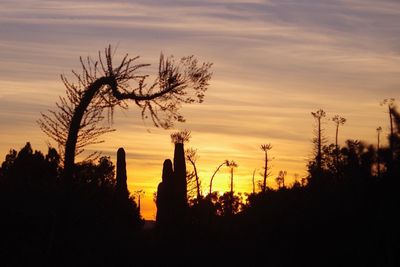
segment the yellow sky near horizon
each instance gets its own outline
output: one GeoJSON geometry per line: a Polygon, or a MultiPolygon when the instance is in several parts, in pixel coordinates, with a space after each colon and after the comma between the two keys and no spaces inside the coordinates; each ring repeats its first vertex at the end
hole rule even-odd
{"type": "MultiPolygon", "coordinates": [[[[116,111],[113,125],[117,131],[104,136],[105,143],[87,148],[89,152],[97,149],[115,161],[116,150],[123,146],[127,154],[128,184],[131,191],[142,189],[147,192],[142,200],[142,211],[145,219],[155,218],[155,208],[152,198],[159,182],[164,159],[173,157],[173,147],[169,136],[171,132],[183,129],[192,130],[192,140],[185,146],[198,149],[198,166],[204,193],[208,192],[209,179],[216,167],[225,159],[234,160],[240,165],[235,171],[235,191],[251,192],[251,177],[254,169],[262,170],[264,153],[259,148],[262,143],[271,143],[272,171],[270,185],[280,170],[287,170],[289,179],[297,173],[301,176],[306,175],[306,165],[312,151],[311,145],[313,122],[310,112],[323,108],[330,119],[336,113],[348,119],[340,131],[340,143],[347,139],[358,139],[373,143],[376,138],[376,128],[381,125],[386,133],[388,128],[386,110],[378,104],[383,98],[398,97],[400,81],[400,3],[391,0],[375,1],[371,0],[239,1],[181,1],[177,0],[157,1],[92,1],[0,0],[0,114],[0,156],[2,161],[10,148],[19,149],[29,140],[34,148],[45,152],[49,138],[41,132],[36,122],[42,112],[55,107],[55,103],[65,90],[59,78],[60,73],[69,76],[71,69],[79,70],[79,56],[94,56],[109,44],[117,47],[114,63],[127,52],[132,56],[141,55],[139,63],[152,63],[148,73],[155,73],[160,52],[180,57],[193,54],[201,60],[213,62],[213,76],[203,104],[183,105],[182,112],[188,121],[170,130],[157,129],[148,121],[142,121],[138,110],[132,102],[128,111],[116,111]]],[[[224,191],[229,189],[229,173],[226,168],[216,176],[214,186],[215,190],[224,191]]],[[[325,126],[328,139],[332,142],[334,138],[333,124],[328,121],[325,126]]]]}

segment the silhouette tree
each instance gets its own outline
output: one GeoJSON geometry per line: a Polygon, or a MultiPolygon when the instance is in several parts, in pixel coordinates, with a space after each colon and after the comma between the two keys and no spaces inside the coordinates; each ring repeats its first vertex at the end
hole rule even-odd
{"type": "Polygon", "coordinates": [[[391,151],[393,151],[393,138],[394,134],[393,119],[393,114],[395,107],[395,99],[393,98],[386,98],[388,99],[384,99],[380,104],[382,106],[387,105],[389,117],[390,126],[389,145],[391,151]]]}
{"type": "Polygon", "coordinates": [[[389,141],[389,145],[390,153],[387,155],[389,156],[387,160],[387,170],[390,174],[393,170],[394,146],[394,113],[393,115],[395,108],[395,98],[388,98],[381,101],[380,105],[383,106],[387,106],[389,117],[390,131],[388,139],[389,141]]]}
{"type": "Polygon", "coordinates": [[[193,56],[183,57],[178,63],[171,57],[166,58],[161,53],[157,77],[152,82],[148,82],[148,75],[140,74],[138,71],[150,64],[135,64],[138,57],[131,58],[126,55],[117,67],[113,66],[111,46],[105,49],[104,58],[99,51],[98,61],[87,58],[87,61],[80,58],[82,73],[72,72],[78,82],[69,82],[65,76],[61,76],[66,88],[67,97],[61,97],[57,104],[58,111],[50,111],[49,115],[42,113],[42,118],[38,120],[40,128],[62,148],[64,148],[64,175],[69,181],[73,174],[75,156],[83,151],[84,146],[100,142],[98,138],[103,134],[113,130],[108,126],[99,126],[105,116],[105,110],[111,123],[115,107],[127,108],[126,100],[133,100],[141,110],[142,119],[150,118],[156,127],[170,128],[174,121],[184,122],[184,118],[179,112],[182,103],[202,102],[211,76],[210,68],[212,64],[208,63],[200,64],[193,56]],[[135,82],[135,88],[131,84],[135,82]]]}
{"type": "Polygon", "coordinates": [[[294,182],[293,183],[293,187],[298,187],[302,186],[301,181],[302,180],[298,178],[300,178],[298,173],[294,173],[293,178],[294,182]]]}
{"type": "MultiPolygon", "coordinates": [[[[197,202],[198,198],[197,197],[197,189],[196,176],[194,170],[192,171],[187,171],[186,176],[187,197],[189,204],[197,202]]],[[[186,156],[186,151],[185,154],[186,156]]],[[[188,164],[190,164],[189,162],[188,164]]]]}
{"type": "Polygon", "coordinates": [[[210,196],[212,193],[212,186],[213,180],[216,174],[220,169],[223,166],[228,164],[226,163],[230,161],[226,160],[220,164],[216,169],[211,177],[210,182],[210,196]]]}
{"type": "Polygon", "coordinates": [[[138,212],[141,217],[141,197],[145,195],[145,191],[141,189],[142,190],[135,190],[134,192],[134,196],[137,197],[138,201],[138,212]]]}
{"type": "Polygon", "coordinates": [[[336,155],[335,162],[336,167],[338,170],[339,158],[339,149],[338,142],[339,126],[344,124],[346,121],[346,119],[338,115],[335,115],[332,119],[333,123],[334,121],[336,131],[335,134],[335,150],[336,155]]]}
{"type": "Polygon", "coordinates": [[[326,118],[326,114],[324,110],[320,109],[315,112],[311,112],[312,115],[316,123],[316,129],[314,129],[314,133],[315,137],[314,136],[313,142],[315,146],[315,155],[317,171],[320,173],[322,169],[322,147],[325,142],[326,144],[326,140],[323,133],[322,125],[322,121],[325,116],[326,118]]]}
{"type": "Polygon", "coordinates": [[[108,157],[100,157],[97,163],[88,161],[77,164],[74,178],[75,182],[68,192],[73,198],[63,198],[64,185],[59,182],[60,168],[60,158],[55,149],[50,148],[45,157],[42,152],[33,150],[28,142],[18,153],[14,150],[2,165],[0,184],[0,212],[2,220],[0,230],[1,239],[0,246],[2,253],[2,263],[8,265],[7,257],[18,260],[17,256],[23,258],[18,265],[26,265],[27,261],[34,265],[56,265],[63,261],[63,265],[73,265],[77,263],[92,263],[96,265],[107,257],[112,258],[113,263],[120,260],[116,255],[130,247],[127,243],[135,242],[137,233],[143,223],[138,215],[136,203],[130,198],[115,198],[115,177],[114,166],[108,157]],[[63,204],[60,206],[60,198],[63,204]]]}
{"type": "Polygon", "coordinates": [[[5,160],[2,164],[0,168],[0,179],[3,179],[7,173],[8,172],[12,169],[14,164],[17,157],[17,151],[13,149],[10,149],[9,153],[6,155],[5,160]]]}
{"type": "Polygon", "coordinates": [[[377,175],[379,179],[381,176],[381,168],[380,164],[381,166],[380,157],[380,136],[382,129],[383,128],[379,126],[376,130],[377,132],[377,175]]]}
{"type": "Polygon", "coordinates": [[[332,121],[334,122],[336,131],[335,134],[335,146],[338,147],[338,139],[339,127],[340,125],[344,125],[344,124],[346,121],[346,119],[338,115],[334,115],[336,116],[332,117],[332,121]]]}
{"type": "Polygon", "coordinates": [[[254,169],[252,176],[252,193],[255,194],[255,174],[257,169],[254,169]]]}
{"type": "Polygon", "coordinates": [[[302,177],[300,181],[301,186],[303,186],[303,187],[307,185],[307,183],[308,179],[306,177],[302,177]]]}
{"type": "MultiPolygon", "coordinates": [[[[96,187],[105,187],[112,188],[116,187],[118,192],[117,185],[118,183],[115,178],[115,166],[111,161],[109,157],[102,156],[98,159],[98,163],[96,164],[95,160],[90,160],[82,162],[76,164],[75,172],[74,181],[81,185],[92,185],[96,187]]],[[[127,198],[129,193],[125,193],[123,198],[127,198]]]]}
{"type": "Polygon", "coordinates": [[[392,144],[393,148],[392,155],[393,159],[392,170],[392,178],[397,177],[400,175],[400,115],[399,111],[395,108],[392,109],[393,122],[395,127],[394,132],[392,136],[392,144]]]}
{"type": "Polygon", "coordinates": [[[281,170],[276,178],[277,179],[275,179],[278,186],[278,188],[285,188],[285,178],[287,174],[287,172],[281,170]]]}
{"type": "Polygon", "coordinates": [[[269,171],[268,162],[268,151],[272,149],[272,145],[270,144],[264,144],[260,147],[263,152],[264,150],[265,156],[265,161],[264,168],[263,181],[262,192],[265,193],[266,191],[266,183],[267,177],[271,174],[267,171],[269,171]]]}
{"type": "Polygon", "coordinates": [[[225,165],[226,163],[226,166],[230,168],[230,175],[231,173],[230,179],[231,183],[230,184],[230,191],[232,195],[234,191],[233,189],[234,187],[233,180],[233,175],[234,169],[238,167],[238,164],[234,161],[230,161],[226,160],[225,165]]]}
{"type": "Polygon", "coordinates": [[[199,200],[202,198],[201,189],[201,185],[197,170],[196,166],[196,162],[198,159],[197,150],[192,148],[190,148],[185,151],[186,159],[187,160],[188,160],[193,167],[196,184],[197,200],[199,200]]]}
{"type": "Polygon", "coordinates": [[[376,152],[373,146],[357,140],[346,140],[346,147],[342,148],[344,171],[344,177],[352,178],[352,182],[359,182],[360,179],[364,179],[372,177],[372,171],[374,163],[376,152]]]}
{"type": "Polygon", "coordinates": [[[242,205],[243,207],[241,192],[237,195],[233,194],[233,192],[226,192],[221,196],[218,198],[219,205],[217,205],[217,213],[221,216],[231,216],[238,212],[240,209],[242,205]]]}
{"type": "Polygon", "coordinates": [[[21,148],[19,152],[13,149],[6,155],[5,160],[2,164],[0,170],[0,179],[7,183],[9,182],[19,184],[23,186],[35,184],[52,184],[57,182],[60,171],[60,157],[54,148],[49,147],[47,155],[45,156],[38,150],[33,151],[31,144],[28,141],[23,148],[21,148]]]}

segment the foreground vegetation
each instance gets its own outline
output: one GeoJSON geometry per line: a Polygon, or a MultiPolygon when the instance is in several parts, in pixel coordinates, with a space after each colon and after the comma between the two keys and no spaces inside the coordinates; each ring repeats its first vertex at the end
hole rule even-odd
{"type": "Polygon", "coordinates": [[[285,183],[286,172],[281,171],[276,179],[279,186],[277,190],[268,188],[266,181],[270,173],[269,152],[272,148],[271,144],[262,144],[261,149],[266,155],[260,190],[256,193],[253,173],[253,192],[245,197],[234,192],[234,170],[239,164],[229,159],[218,166],[211,178],[208,195],[203,195],[196,167],[196,150],[184,150],[184,144],[190,137],[190,131],[171,135],[175,148],[173,161],[168,159],[164,161],[162,181],[158,186],[155,198],[157,206],[157,223],[154,229],[145,229],[139,206],[126,189],[125,151],[118,149],[116,172],[112,162],[107,157],[75,164],[75,158],[87,145],[101,142],[97,138],[113,129],[101,126],[106,110],[111,118],[115,107],[127,108],[126,100],[132,100],[141,110],[143,119],[150,118],[156,126],[168,128],[176,121],[185,121],[179,111],[182,103],[202,102],[211,76],[211,63],[200,63],[193,57],[184,57],[177,64],[172,57],[160,57],[158,75],[148,86],[148,75],[138,75],[135,71],[149,65],[135,63],[137,57],[129,58],[127,54],[116,68],[113,64],[110,46],[98,60],[81,60],[82,74],[74,73],[77,83],[70,82],[63,76],[67,94],[57,105],[58,110],[42,115],[39,124],[43,131],[58,144],[60,154],[51,147],[46,154],[33,150],[28,142],[20,151],[11,150],[0,167],[0,254],[3,265],[74,266],[113,266],[146,264],[177,265],[204,264],[215,265],[217,261],[238,265],[238,259],[248,264],[271,266],[399,266],[399,218],[398,214],[400,167],[400,115],[395,108],[393,99],[385,100],[383,104],[388,106],[390,121],[389,147],[380,147],[380,135],[382,128],[377,128],[378,140],[376,145],[348,139],[343,147],[338,146],[339,129],[347,120],[339,116],[332,117],[336,128],[335,143],[328,145],[324,137],[322,123],[327,114],[322,110],[311,113],[316,123],[313,142],[314,158],[308,163],[308,175],[289,188],[285,183]],[[223,165],[229,167],[231,175],[231,190],[220,195],[212,190],[213,177],[223,165]],[[137,87],[131,87],[129,82],[137,82],[137,87]],[[193,171],[187,171],[186,164],[192,166],[193,171]]]}
{"type": "Polygon", "coordinates": [[[36,263],[54,265],[134,265],[139,261],[154,263],[186,264],[193,260],[203,259],[211,264],[215,256],[221,261],[233,261],[240,259],[269,266],[296,265],[397,266],[399,262],[399,221],[398,217],[400,156],[400,115],[394,111],[395,130],[390,137],[391,147],[383,147],[377,151],[375,146],[349,140],[344,147],[339,148],[335,145],[325,145],[321,147],[321,160],[312,160],[309,164],[308,183],[296,183],[290,188],[283,186],[276,190],[268,188],[248,195],[247,201],[232,191],[219,196],[215,192],[190,198],[182,208],[183,212],[166,222],[159,220],[155,229],[145,230],[134,198],[117,191],[114,164],[106,157],[100,158],[97,163],[87,162],[76,165],[73,183],[63,183],[60,158],[56,150],[50,148],[46,155],[32,149],[29,143],[19,151],[11,150],[0,168],[1,256],[4,261],[8,260],[19,265],[36,263]]]}

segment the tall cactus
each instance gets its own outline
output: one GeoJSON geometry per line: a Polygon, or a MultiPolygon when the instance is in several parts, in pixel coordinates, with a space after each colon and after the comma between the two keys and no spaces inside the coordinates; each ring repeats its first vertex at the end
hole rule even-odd
{"type": "Polygon", "coordinates": [[[123,148],[119,148],[117,152],[117,166],[116,185],[116,189],[118,193],[122,195],[126,195],[128,194],[127,183],[127,178],[125,152],[123,148]]]}
{"type": "Polygon", "coordinates": [[[187,204],[187,194],[186,171],[186,165],[184,148],[184,144],[182,143],[177,143],[175,144],[174,155],[174,181],[175,185],[174,188],[176,192],[177,200],[177,205],[182,209],[186,208],[187,204]]]}
{"type": "Polygon", "coordinates": [[[158,185],[157,194],[156,204],[157,208],[156,220],[158,225],[165,225],[170,223],[172,219],[173,201],[173,171],[172,164],[171,160],[168,159],[164,161],[163,167],[162,178],[162,182],[158,185]]]}
{"type": "Polygon", "coordinates": [[[180,225],[184,222],[188,205],[187,200],[186,166],[184,147],[184,142],[188,141],[190,137],[190,132],[186,131],[178,132],[171,135],[172,142],[175,144],[174,155],[174,159],[173,163],[168,159],[164,161],[162,178],[162,182],[158,186],[156,203],[157,207],[157,224],[161,227],[173,229],[178,229],[180,225]]]}
{"type": "Polygon", "coordinates": [[[185,130],[171,134],[171,141],[175,144],[174,153],[174,188],[176,196],[176,204],[177,212],[176,216],[179,218],[184,217],[186,210],[188,206],[187,199],[187,192],[186,169],[186,164],[184,148],[184,143],[189,141],[191,135],[190,131],[185,130]]]}

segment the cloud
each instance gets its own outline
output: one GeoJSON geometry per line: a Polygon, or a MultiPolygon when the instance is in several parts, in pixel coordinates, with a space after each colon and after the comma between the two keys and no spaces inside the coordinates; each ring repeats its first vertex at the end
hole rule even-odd
{"type": "MultiPolygon", "coordinates": [[[[198,148],[201,158],[199,169],[202,177],[209,177],[209,173],[221,159],[230,158],[239,161],[238,179],[243,181],[242,188],[248,186],[246,178],[260,164],[259,145],[266,142],[274,144],[274,171],[281,169],[304,174],[306,158],[310,155],[313,122],[310,112],[323,107],[330,115],[341,114],[349,120],[343,128],[341,140],[354,137],[374,142],[376,127],[386,125],[386,115],[378,102],[384,98],[398,96],[400,77],[400,3],[396,0],[334,0],[330,1],[310,0],[251,0],[206,0],[202,1],[162,0],[73,1],[67,0],[0,0],[0,127],[0,152],[4,155],[9,149],[22,147],[27,140],[31,141],[35,149],[45,149],[48,138],[41,133],[35,122],[40,113],[52,107],[64,90],[58,75],[70,73],[71,69],[79,69],[79,56],[97,56],[97,51],[110,44],[117,48],[115,62],[127,52],[133,56],[140,55],[139,63],[152,63],[148,73],[155,73],[160,51],[179,57],[194,54],[202,60],[214,62],[213,77],[203,105],[184,106],[182,111],[187,119],[187,124],[177,124],[177,128],[190,128],[193,132],[192,146],[198,148]]],[[[169,140],[169,131],[154,129],[150,122],[143,122],[137,109],[133,104],[129,111],[117,112],[114,125],[118,131],[105,137],[106,143],[88,149],[99,150],[113,157],[117,148],[123,146],[128,152],[128,162],[131,172],[130,181],[133,185],[150,187],[157,184],[163,159],[172,157],[173,147],[169,140]]],[[[224,188],[228,183],[222,178],[216,188],[224,188]]],[[[327,122],[327,133],[333,127],[327,122]]]]}

